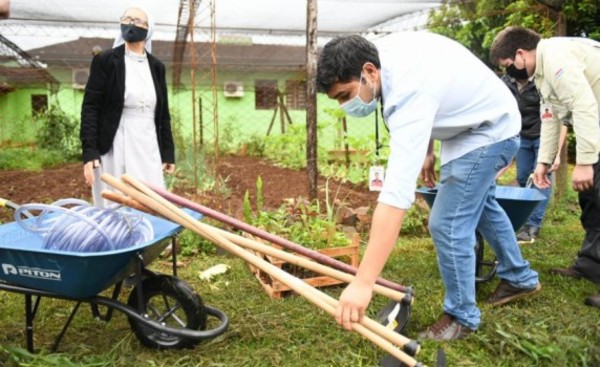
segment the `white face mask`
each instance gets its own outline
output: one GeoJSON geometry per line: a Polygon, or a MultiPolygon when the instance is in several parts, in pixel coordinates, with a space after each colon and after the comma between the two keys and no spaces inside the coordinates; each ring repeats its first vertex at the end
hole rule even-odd
{"type": "Polygon", "coordinates": [[[345,102],[340,106],[348,115],[356,117],[364,117],[376,110],[379,98],[376,97],[376,85],[373,86],[373,99],[368,103],[363,101],[360,96],[360,91],[362,84],[363,74],[361,73],[357,95],[345,102]]]}

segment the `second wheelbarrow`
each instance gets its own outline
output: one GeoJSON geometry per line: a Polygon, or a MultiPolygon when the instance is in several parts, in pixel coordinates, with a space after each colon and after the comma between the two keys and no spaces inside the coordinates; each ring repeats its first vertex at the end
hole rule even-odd
{"type": "MultiPolygon", "coordinates": [[[[496,199],[507,215],[516,233],[519,229],[524,225],[531,214],[540,202],[546,199],[540,192],[534,189],[509,186],[496,186],[496,199]]],[[[494,277],[498,264],[497,260],[486,260],[484,257],[484,237],[476,230],[476,243],[475,248],[476,256],[476,264],[475,275],[476,283],[486,282],[494,277]]],[[[421,195],[431,209],[433,207],[438,188],[432,188],[422,187],[417,189],[417,193],[421,195]]]]}

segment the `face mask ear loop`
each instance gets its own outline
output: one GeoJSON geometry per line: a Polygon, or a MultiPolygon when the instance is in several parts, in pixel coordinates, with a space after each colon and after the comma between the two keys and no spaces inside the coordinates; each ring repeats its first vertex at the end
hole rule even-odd
{"type": "Polygon", "coordinates": [[[360,99],[362,100],[361,96],[360,98],[360,93],[362,85],[363,75],[362,70],[360,75],[359,82],[359,86],[356,96],[360,99]]]}

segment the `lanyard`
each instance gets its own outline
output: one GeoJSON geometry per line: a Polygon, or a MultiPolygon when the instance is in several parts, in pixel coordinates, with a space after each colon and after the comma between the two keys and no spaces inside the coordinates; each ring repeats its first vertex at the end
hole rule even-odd
{"type": "MultiPolygon", "coordinates": [[[[376,163],[379,163],[379,154],[380,150],[383,146],[380,141],[379,134],[379,123],[378,118],[379,114],[379,110],[376,110],[375,119],[375,146],[376,150],[375,151],[376,159],[376,163]]],[[[385,127],[389,134],[389,129],[385,123],[384,121],[384,124],[385,127]]],[[[382,104],[381,110],[383,111],[383,105],[382,104]]]]}

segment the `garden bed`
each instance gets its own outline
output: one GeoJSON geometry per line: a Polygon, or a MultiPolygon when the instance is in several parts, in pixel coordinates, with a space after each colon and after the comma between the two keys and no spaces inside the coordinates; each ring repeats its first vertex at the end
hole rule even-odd
{"type": "MultiPolygon", "coordinates": [[[[263,182],[264,209],[274,209],[279,207],[285,199],[303,197],[308,197],[308,178],[305,170],[295,170],[276,167],[269,162],[253,157],[226,156],[219,158],[215,172],[225,179],[227,188],[226,195],[219,195],[206,192],[192,199],[237,218],[242,218],[244,196],[247,190],[253,198],[256,194],[256,184],[259,175],[263,182]]],[[[19,204],[34,202],[48,202],[62,198],[73,197],[91,200],[90,192],[84,181],[82,163],[72,163],[58,168],[39,171],[0,171],[0,196],[19,204]]],[[[374,206],[378,193],[369,192],[365,186],[346,184],[330,181],[329,186],[330,193],[334,193],[338,200],[346,202],[349,207],[374,206]]],[[[319,199],[324,200],[325,179],[319,178],[319,199]]],[[[0,221],[4,222],[12,220],[12,213],[0,210],[0,221]]],[[[190,197],[192,193],[178,192],[180,194],[190,197]]]]}

